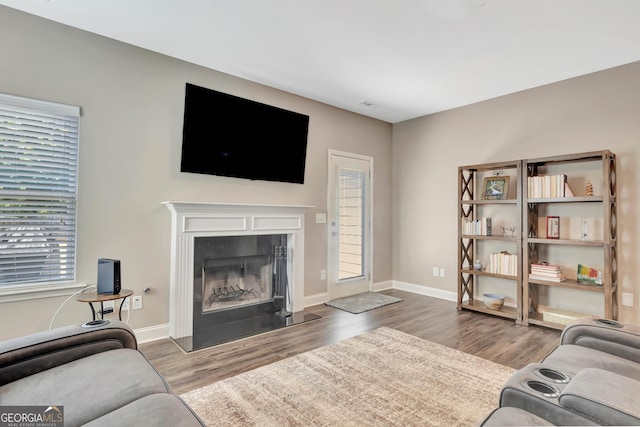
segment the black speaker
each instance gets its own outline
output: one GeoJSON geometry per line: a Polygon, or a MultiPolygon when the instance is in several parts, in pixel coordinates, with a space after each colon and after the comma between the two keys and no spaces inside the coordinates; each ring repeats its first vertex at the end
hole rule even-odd
{"type": "Polygon", "coordinates": [[[119,294],[121,287],[121,274],[120,261],[111,259],[98,259],[97,293],[100,294],[119,294]]]}

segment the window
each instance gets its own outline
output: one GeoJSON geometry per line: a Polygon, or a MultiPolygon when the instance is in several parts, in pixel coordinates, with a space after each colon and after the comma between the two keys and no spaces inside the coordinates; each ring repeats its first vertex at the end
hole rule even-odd
{"type": "Polygon", "coordinates": [[[339,168],[339,215],[340,219],[339,236],[339,280],[361,277],[364,273],[364,256],[363,252],[364,240],[364,192],[365,172],[358,170],[339,168]]]}
{"type": "Polygon", "coordinates": [[[77,192],[79,108],[75,107],[0,94],[0,288],[6,288],[10,286],[68,282],[75,280],[76,236],[76,198],[77,192]]]}

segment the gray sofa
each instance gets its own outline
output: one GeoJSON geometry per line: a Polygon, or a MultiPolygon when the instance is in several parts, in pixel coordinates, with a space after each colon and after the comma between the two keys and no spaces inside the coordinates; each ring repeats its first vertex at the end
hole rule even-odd
{"type": "Polygon", "coordinates": [[[565,327],[561,336],[560,345],[540,363],[531,364],[516,372],[503,387],[500,398],[499,408],[495,410],[482,422],[481,426],[548,425],[640,425],[640,327],[597,318],[582,318],[565,327]]]}
{"type": "Polygon", "coordinates": [[[137,341],[131,329],[121,321],[102,322],[97,321],[78,326],[64,327],[0,343],[0,406],[28,405],[63,406],[65,426],[89,425],[94,426],[116,426],[143,425],[166,426],[200,426],[205,425],[183,401],[171,393],[168,385],[163,378],[137,349],[137,341]]]}

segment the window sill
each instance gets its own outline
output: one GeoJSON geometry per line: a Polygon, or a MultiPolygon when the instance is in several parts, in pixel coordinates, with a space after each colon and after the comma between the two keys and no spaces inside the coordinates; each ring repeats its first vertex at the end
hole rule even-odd
{"type": "Polygon", "coordinates": [[[0,303],[12,302],[28,300],[39,299],[72,295],[75,292],[87,287],[87,284],[69,283],[63,284],[49,284],[25,286],[21,286],[9,287],[0,289],[0,303]]]}

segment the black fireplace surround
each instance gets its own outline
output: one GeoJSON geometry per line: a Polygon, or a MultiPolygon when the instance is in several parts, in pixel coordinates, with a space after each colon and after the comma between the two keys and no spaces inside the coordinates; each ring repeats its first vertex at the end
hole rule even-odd
{"type": "Polygon", "coordinates": [[[259,235],[196,237],[194,247],[193,336],[175,339],[177,343],[186,351],[196,350],[319,318],[312,314],[290,313],[291,300],[287,277],[287,234],[277,234],[275,235],[259,235]]]}

